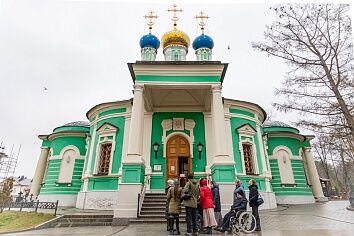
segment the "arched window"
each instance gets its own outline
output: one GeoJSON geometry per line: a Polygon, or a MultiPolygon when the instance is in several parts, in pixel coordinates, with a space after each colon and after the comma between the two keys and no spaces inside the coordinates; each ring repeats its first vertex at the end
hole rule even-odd
{"type": "Polygon", "coordinates": [[[72,149],[68,149],[63,153],[61,162],[59,174],[57,183],[71,183],[72,179],[73,171],[74,170],[75,158],[76,158],[78,154],[72,149]]]}
{"type": "Polygon", "coordinates": [[[278,164],[281,182],[283,184],[295,184],[295,182],[292,168],[291,163],[290,157],[291,155],[288,151],[284,149],[281,149],[276,152],[276,157],[278,161],[278,164]]]}

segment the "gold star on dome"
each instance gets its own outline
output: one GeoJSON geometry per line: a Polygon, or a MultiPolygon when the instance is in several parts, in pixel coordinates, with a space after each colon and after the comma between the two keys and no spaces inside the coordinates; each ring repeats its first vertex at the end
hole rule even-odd
{"type": "Polygon", "coordinates": [[[183,12],[183,10],[181,9],[177,9],[177,5],[175,4],[174,4],[172,9],[168,9],[167,11],[169,12],[173,12],[173,15],[171,19],[174,23],[173,26],[174,24],[174,29],[176,29],[177,23],[177,22],[179,19],[177,16],[177,12],[183,12]]]}
{"type": "Polygon", "coordinates": [[[149,27],[149,33],[151,33],[152,27],[154,24],[153,19],[157,19],[158,17],[155,13],[155,16],[153,11],[150,11],[149,14],[144,16],[145,19],[148,19],[148,23],[147,24],[149,27]]]}
{"type": "Polygon", "coordinates": [[[206,21],[203,21],[208,19],[211,18],[207,15],[204,15],[206,14],[202,11],[199,13],[200,14],[194,17],[197,19],[199,25],[201,26],[202,34],[204,34],[204,29],[206,28],[204,28],[206,24],[206,21]]]}

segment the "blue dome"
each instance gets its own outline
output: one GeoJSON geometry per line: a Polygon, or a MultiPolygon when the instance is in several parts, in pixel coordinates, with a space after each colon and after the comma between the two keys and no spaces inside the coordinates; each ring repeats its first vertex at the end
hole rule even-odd
{"type": "Polygon", "coordinates": [[[212,49],[214,47],[214,43],[212,38],[210,36],[203,34],[195,38],[195,39],[192,44],[192,47],[196,50],[200,48],[207,48],[212,49]]]}
{"type": "Polygon", "coordinates": [[[149,47],[153,48],[158,49],[160,45],[160,42],[158,38],[154,35],[153,36],[150,32],[150,34],[144,35],[140,40],[140,47],[142,48],[149,47]]]}

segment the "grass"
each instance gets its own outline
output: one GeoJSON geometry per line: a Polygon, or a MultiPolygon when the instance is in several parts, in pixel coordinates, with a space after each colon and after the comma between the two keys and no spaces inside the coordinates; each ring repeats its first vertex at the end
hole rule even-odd
{"type": "Polygon", "coordinates": [[[53,214],[38,213],[32,212],[7,211],[2,212],[4,213],[0,213],[0,233],[15,231],[28,229],[33,227],[39,224],[54,218],[53,214]]]}

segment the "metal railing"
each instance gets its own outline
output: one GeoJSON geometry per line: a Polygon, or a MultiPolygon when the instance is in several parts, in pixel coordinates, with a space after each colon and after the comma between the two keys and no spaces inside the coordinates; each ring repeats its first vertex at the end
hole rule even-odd
{"type": "Polygon", "coordinates": [[[137,218],[141,217],[140,216],[140,213],[144,199],[146,191],[146,189],[150,182],[150,175],[145,175],[144,182],[142,186],[141,191],[138,195],[137,213],[137,218]]]}
{"type": "Polygon", "coordinates": [[[38,200],[36,201],[32,201],[14,202],[0,203],[0,213],[2,213],[4,209],[8,208],[9,211],[12,208],[19,208],[21,212],[23,208],[24,209],[29,209],[33,208],[36,213],[38,210],[39,209],[54,209],[54,215],[55,217],[57,212],[58,206],[58,200],[55,202],[41,202],[38,200]]]}

